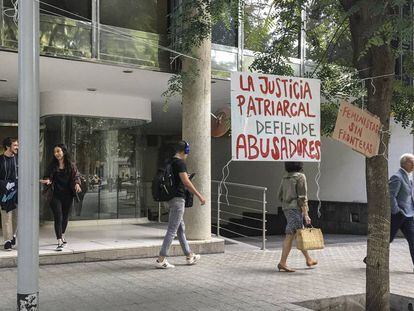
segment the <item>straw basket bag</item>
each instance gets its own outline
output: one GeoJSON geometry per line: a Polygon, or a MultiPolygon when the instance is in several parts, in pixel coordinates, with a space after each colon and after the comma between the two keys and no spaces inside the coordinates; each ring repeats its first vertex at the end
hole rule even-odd
{"type": "Polygon", "coordinates": [[[324,249],[324,240],[323,235],[321,230],[317,228],[309,227],[311,228],[305,228],[297,230],[296,237],[297,250],[298,249],[303,251],[308,250],[313,250],[324,249]]]}

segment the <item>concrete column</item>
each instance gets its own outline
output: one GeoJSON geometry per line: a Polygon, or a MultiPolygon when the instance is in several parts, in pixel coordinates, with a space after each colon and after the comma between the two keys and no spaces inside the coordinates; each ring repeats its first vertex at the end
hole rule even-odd
{"type": "Polygon", "coordinates": [[[197,198],[194,199],[194,204],[193,208],[187,209],[184,217],[186,225],[186,234],[188,239],[195,240],[203,240],[211,238],[211,121],[210,117],[211,109],[211,38],[204,41],[200,47],[193,49],[193,54],[199,61],[187,58],[183,59],[183,72],[196,72],[196,76],[183,80],[183,94],[182,98],[183,118],[182,129],[183,139],[187,141],[190,145],[190,155],[187,162],[189,172],[197,173],[194,179],[195,186],[207,200],[206,205],[201,207],[197,198]]]}
{"type": "Polygon", "coordinates": [[[18,162],[19,167],[18,190],[18,236],[17,240],[18,250],[17,301],[17,310],[38,310],[39,246],[38,236],[39,232],[39,128],[39,117],[40,113],[39,104],[39,2],[35,0],[19,0],[19,14],[19,82],[18,105],[18,118],[19,126],[18,130],[20,146],[18,162]]]}
{"type": "Polygon", "coordinates": [[[244,31],[244,19],[245,1],[243,0],[239,0],[238,3],[239,8],[238,11],[238,23],[237,27],[238,31],[238,63],[237,65],[238,71],[243,71],[243,67],[244,49],[244,38],[245,40],[244,31]]]}
{"type": "Polygon", "coordinates": [[[300,46],[300,74],[303,78],[306,72],[306,56],[307,40],[306,36],[307,22],[307,15],[306,8],[301,9],[301,25],[300,46]]]}
{"type": "Polygon", "coordinates": [[[4,4],[3,0],[0,0],[0,46],[3,46],[4,27],[5,27],[4,22],[4,16],[3,12],[4,8],[4,4]]]}
{"type": "Polygon", "coordinates": [[[92,58],[94,58],[99,59],[100,57],[100,6],[100,0],[92,0],[92,24],[91,22],[92,28],[92,58]]]}

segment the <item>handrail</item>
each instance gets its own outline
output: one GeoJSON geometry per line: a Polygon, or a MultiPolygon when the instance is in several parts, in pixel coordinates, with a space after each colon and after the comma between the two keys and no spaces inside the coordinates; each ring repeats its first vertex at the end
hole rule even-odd
{"type": "Polygon", "coordinates": [[[211,225],[217,228],[217,236],[220,237],[220,229],[242,237],[249,239],[262,241],[262,250],[266,250],[266,231],[267,233],[266,224],[267,223],[266,216],[267,212],[266,205],[267,207],[266,195],[267,189],[266,187],[256,186],[238,183],[230,182],[225,183],[226,186],[243,188],[244,189],[249,189],[259,191],[262,193],[262,200],[257,200],[244,197],[239,197],[229,194],[227,190],[225,194],[222,193],[224,183],[212,179],[211,183],[217,186],[217,193],[213,193],[214,199],[210,202],[217,204],[217,208],[212,207],[212,211],[217,214],[211,218],[217,221],[217,225],[211,225]],[[230,230],[221,226],[222,221],[227,224],[232,224],[238,227],[262,232],[262,238],[260,239],[250,237],[241,233],[230,230]],[[232,221],[221,217],[223,214],[227,214],[262,222],[261,228],[257,228],[232,221]],[[245,205],[256,203],[261,203],[263,209],[253,208],[248,206],[233,204],[229,204],[228,198],[232,198],[244,201],[245,205]],[[253,217],[241,215],[234,211],[234,207],[240,210],[249,210],[258,213],[262,212],[262,216],[261,219],[253,217]],[[224,211],[222,206],[233,208],[229,211],[224,211]],[[226,197],[226,202],[222,202],[222,196],[226,197]]]}
{"type": "MultiPolygon", "coordinates": [[[[226,228],[221,228],[222,230],[227,231],[231,233],[235,234],[241,237],[257,241],[261,241],[259,240],[261,239],[253,237],[244,235],[228,229],[226,228]]],[[[217,226],[213,224],[212,225],[212,226],[217,228],[217,226]]]]}
{"type": "Polygon", "coordinates": [[[256,228],[249,226],[241,224],[234,222],[224,219],[221,218],[220,220],[234,225],[249,229],[253,230],[262,231],[262,229],[256,228]]]}
{"type": "Polygon", "coordinates": [[[244,184],[229,182],[222,183],[221,181],[213,180],[212,179],[212,183],[218,184],[222,184],[228,186],[235,186],[244,188],[260,190],[265,191],[267,191],[267,188],[265,187],[260,186],[256,186],[244,184]]]}
{"type": "Polygon", "coordinates": [[[219,201],[211,201],[214,203],[219,203],[224,205],[227,206],[235,207],[243,209],[252,211],[261,212],[261,210],[259,209],[251,208],[239,205],[231,204],[227,204],[227,202],[219,201]]]}
{"type": "Polygon", "coordinates": [[[259,218],[256,218],[248,216],[237,214],[225,211],[221,211],[222,213],[231,215],[236,216],[242,217],[248,219],[262,222],[263,220],[259,218]]]}
{"type": "MultiPolygon", "coordinates": [[[[229,198],[233,198],[240,199],[246,201],[260,203],[264,202],[261,200],[257,200],[244,197],[235,196],[227,194],[225,196],[229,198]]],[[[216,193],[212,193],[212,195],[219,195],[216,193]]]]}

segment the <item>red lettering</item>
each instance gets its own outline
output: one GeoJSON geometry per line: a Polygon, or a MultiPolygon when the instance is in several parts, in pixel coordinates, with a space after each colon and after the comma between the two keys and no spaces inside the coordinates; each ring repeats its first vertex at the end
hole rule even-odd
{"type": "Polygon", "coordinates": [[[244,91],[253,91],[254,93],[255,89],[254,87],[253,78],[249,75],[247,78],[247,87],[244,86],[243,81],[243,76],[241,73],[240,78],[240,89],[244,91]]]}
{"type": "Polygon", "coordinates": [[[297,82],[296,81],[293,85],[293,92],[296,99],[300,99],[300,92],[296,89],[299,87],[299,83],[297,82]]]}
{"type": "Polygon", "coordinates": [[[307,116],[312,118],[313,117],[317,117],[315,115],[311,114],[310,106],[309,102],[306,103],[307,111],[307,116]]]}
{"type": "Polygon", "coordinates": [[[307,116],[305,108],[302,102],[299,103],[298,115],[300,116],[301,113],[303,113],[303,116],[307,116]]]}
{"type": "Polygon", "coordinates": [[[280,152],[278,147],[279,141],[278,137],[273,137],[273,148],[271,152],[271,155],[274,160],[279,160],[280,158],[280,152]]]}
{"type": "Polygon", "coordinates": [[[297,104],[295,103],[291,103],[290,110],[292,116],[295,117],[298,115],[297,108],[297,104]]]}
{"type": "Polygon", "coordinates": [[[289,157],[292,158],[293,158],[293,157],[295,154],[297,150],[297,146],[293,141],[289,139],[289,150],[290,148],[289,157]]]}
{"type": "Polygon", "coordinates": [[[257,139],[256,137],[252,135],[248,135],[248,141],[249,153],[248,158],[249,160],[253,160],[257,158],[258,158],[259,154],[259,149],[257,146],[257,139]],[[255,152],[255,154],[252,153],[252,150],[256,151],[255,152]]]}
{"type": "Polygon", "coordinates": [[[251,110],[254,114],[254,115],[258,114],[256,112],[256,108],[254,103],[254,99],[251,97],[250,96],[247,110],[247,117],[251,116],[250,115],[251,110]]]}
{"type": "Polygon", "coordinates": [[[284,94],[285,92],[284,96],[287,97],[288,97],[287,90],[287,85],[286,85],[288,80],[286,79],[281,80],[282,84],[283,82],[284,94]]]}
{"type": "Polygon", "coordinates": [[[302,138],[303,152],[303,157],[310,156],[308,150],[308,142],[306,138],[304,138],[303,140],[302,138]]]}
{"type": "Polygon", "coordinates": [[[276,113],[278,116],[281,115],[283,116],[283,109],[282,102],[279,101],[277,104],[277,109],[276,113]]]}
{"type": "Polygon", "coordinates": [[[266,138],[265,139],[261,138],[260,141],[260,149],[261,155],[263,158],[267,158],[270,152],[270,148],[269,144],[270,140],[266,138]],[[262,144],[265,143],[265,145],[262,144]]]}
{"type": "Polygon", "coordinates": [[[281,151],[282,159],[287,159],[289,158],[288,147],[287,141],[286,137],[282,137],[281,139],[280,146],[281,151]]]}
{"type": "Polygon", "coordinates": [[[311,141],[309,144],[310,153],[311,159],[314,159],[315,157],[314,153],[315,149],[315,141],[311,141]]]}
{"type": "Polygon", "coordinates": [[[342,116],[348,115],[347,116],[349,119],[349,114],[350,112],[347,106],[344,106],[342,112],[342,116]]]}
{"type": "Polygon", "coordinates": [[[321,143],[318,139],[318,142],[317,140],[315,144],[316,150],[316,155],[315,157],[317,161],[318,159],[318,162],[321,158],[321,143]]]}
{"type": "Polygon", "coordinates": [[[303,146],[301,140],[297,140],[297,153],[299,157],[303,156],[303,146]]]}
{"type": "Polygon", "coordinates": [[[284,100],[283,102],[283,106],[284,116],[286,116],[293,117],[290,114],[289,110],[290,102],[288,100],[284,100]]]}
{"type": "Polygon", "coordinates": [[[276,79],[276,83],[277,91],[275,93],[276,97],[279,98],[281,97],[281,89],[279,83],[280,79],[278,78],[276,79]]]}
{"type": "Polygon", "coordinates": [[[240,115],[243,115],[242,107],[245,103],[245,97],[243,95],[239,95],[236,97],[238,101],[238,106],[240,110],[240,115]]]}
{"type": "Polygon", "coordinates": [[[258,110],[258,114],[261,115],[262,113],[262,106],[263,98],[259,97],[256,97],[255,99],[257,102],[258,110]]]}
{"type": "Polygon", "coordinates": [[[237,137],[236,142],[236,158],[238,159],[240,158],[239,154],[240,150],[244,151],[244,157],[242,158],[246,158],[247,156],[247,149],[246,138],[244,134],[241,134],[237,137]]]}
{"type": "Polygon", "coordinates": [[[271,103],[271,101],[269,99],[265,99],[264,102],[264,115],[267,116],[269,115],[270,117],[272,114],[270,109],[271,103]]]}
{"type": "Polygon", "coordinates": [[[304,97],[305,99],[307,94],[311,100],[312,98],[311,89],[308,82],[305,82],[303,95],[303,99],[304,97]]]}
{"type": "Polygon", "coordinates": [[[261,83],[260,84],[260,89],[263,94],[267,94],[268,92],[268,77],[264,76],[265,77],[259,77],[257,78],[263,82],[261,83]]]}

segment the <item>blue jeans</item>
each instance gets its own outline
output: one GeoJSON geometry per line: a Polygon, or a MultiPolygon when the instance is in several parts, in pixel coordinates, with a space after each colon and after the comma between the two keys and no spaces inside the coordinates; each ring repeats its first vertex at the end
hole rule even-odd
{"type": "Polygon", "coordinates": [[[394,239],[399,229],[401,230],[409,245],[409,248],[413,264],[414,264],[414,217],[408,217],[404,216],[401,212],[396,214],[392,214],[391,217],[391,224],[390,241],[391,243],[394,239]]]}
{"type": "Polygon", "coordinates": [[[185,235],[185,225],[183,219],[185,208],[185,202],[184,198],[180,198],[176,197],[178,198],[174,198],[168,202],[169,210],[169,218],[168,227],[160,252],[160,256],[167,257],[171,244],[176,234],[178,238],[180,243],[180,244],[185,255],[188,256],[191,254],[191,251],[185,235]]]}

